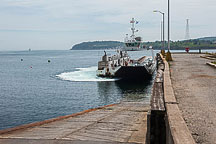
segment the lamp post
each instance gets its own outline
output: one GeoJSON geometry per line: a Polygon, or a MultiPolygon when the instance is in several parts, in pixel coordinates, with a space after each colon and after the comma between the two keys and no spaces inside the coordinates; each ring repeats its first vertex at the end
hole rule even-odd
{"type": "Polygon", "coordinates": [[[161,44],[163,41],[163,22],[161,20],[161,44]]]}
{"type": "Polygon", "coordinates": [[[166,60],[168,61],[172,61],[172,58],[170,50],[170,0],[168,0],[168,51],[166,55],[166,60]]]}
{"type": "Polygon", "coordinates": [[[168,0],[168,51],[170,51],[170,1],[168,0]]]}
{"type": "Polygon", "coordinates": [[[161,14],[162,14],[163,18],[163,25],[162,23],[163,27],[162,29],[163,37],[162,35],[163,43],[163,50],[165,50],[165,44],[164,31],[164,13],[160,11],[156,10],[152,11],[155,12],[157,12],[161,14]]]}

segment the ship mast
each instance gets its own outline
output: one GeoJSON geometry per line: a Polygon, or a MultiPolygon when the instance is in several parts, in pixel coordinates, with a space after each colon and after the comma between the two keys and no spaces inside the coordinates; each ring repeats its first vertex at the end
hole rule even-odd
{"type": "Polygon", "coordinates": [[[135,32],[137,32],[139,31],[135,29],[135,22],[137,25],[138,22],[134,20],[136,19],[132,18],[133,19],[129,22],[132,24],[132,29],[131,27],[132,32],[131,39],[133,41],[135,41],[135,32]]]}
{"type": "Polygon", "coordinates": [[[132,20],[129,22],[132,23],[132,29],[131,27],[132,33],[131,37],[133,41],[135,38],[135,26],[134,25],[135,21],[133,17],[132,20]]]}

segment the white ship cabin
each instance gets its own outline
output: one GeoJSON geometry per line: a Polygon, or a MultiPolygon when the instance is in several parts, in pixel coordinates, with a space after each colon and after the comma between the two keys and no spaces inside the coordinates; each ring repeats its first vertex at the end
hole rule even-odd
{"type": "Polygon", "coordinates": [[[105,51],[103,52],[105,53],[103,57],[102,56],[102,61],[99,61],[98,64],[98,70],[104,70],[102,69],[111,67],[112,68],[120,66],[128,66],[129,62],[130,62],[130,58],[127,53],[127,52],[118,51],[117,55],[109,56],[107,55],[105,51]]]}
{"type": "Polygon", "coordinates": [[[141,45],[142,40],[141,37],[137,37],[133,39],[128,39],[128,35],[127,35],[124,42],[126,47],[138,47],[138,49],[141,45]]]}

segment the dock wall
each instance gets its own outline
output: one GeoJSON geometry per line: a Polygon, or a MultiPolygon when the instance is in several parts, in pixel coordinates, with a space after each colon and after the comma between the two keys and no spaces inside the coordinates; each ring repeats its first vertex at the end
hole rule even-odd
{"type": "Polygon", "coordinates": [[[158,53],[157,58],[158,65],[157,63],[158,70],[157,73],[152,92],[151,104],[151,109],[149,113],[148,120],[148,130],[147,135],[148,143],[153,144],[195,144],[195,142],[182,116],[181,112],[178,107],[178,104],[175,97],[174,93],[170,76],[170,71],[168,62],[160,55],[158,53]],[[158,87],[159,83],[161,83],[162,87],[158,87]]]}

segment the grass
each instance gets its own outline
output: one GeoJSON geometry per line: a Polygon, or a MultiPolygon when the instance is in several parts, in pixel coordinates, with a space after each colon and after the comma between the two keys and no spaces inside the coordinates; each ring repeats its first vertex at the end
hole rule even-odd
{"type": "Polygon", "coordinates": [[[213,53],[205,52],[206,55],[216,55],[216,53],[215,53],[211,52],[213,53]]]}
{"type": "Polygon", "coordinates": [[[212,62],[210,63],[216,64],[216,61],[212,62]]]}
{"type": "Polygon", "coordinates": [[[216,58],[216,53],[210,53],[206,52],[206,54],[205,52],[206,56],[214,58],[216,58]]]}

